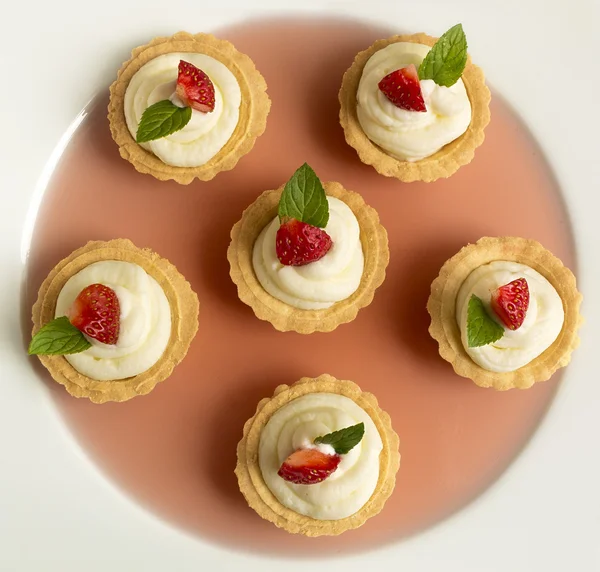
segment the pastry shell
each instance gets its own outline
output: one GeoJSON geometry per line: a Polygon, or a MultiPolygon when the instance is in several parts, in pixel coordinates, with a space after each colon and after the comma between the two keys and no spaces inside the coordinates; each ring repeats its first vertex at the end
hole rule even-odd
{"type": "Polygon", "coordinates": [[[427,308],[431,318],[429,333],[439,344],[439,353],[446,360],[451,363],[456,373],[473,381],[479,386],[505,390],[513,388],[527,389],[535,383],[548,380],[556,370],[567,365],[571,358],[571,353],[579,344],[578,329],[582,322],[579,311],[582,296],[577,289],[575,276],[562,262],[535,240],[513,237],[484,237],[475,243],[464,247],[443,265],[439,275],[432,284],[427,308]],[[492,372],[484,369],[471,360],[464,348],[456,318],[456,300],[460,287],[471,272],[482,265],[498,260],[513,261],[527,265],[543,275],[554,287],[562,300],[564,312],[564,323],[561,331],[555,342],[539,356],[526,365],[512,372],[492,372]]]}
{"type": "Polygon", "coordinates": [[[186,32],[180,32],[170,37],[157,37],[147,44],[133,50],[131,58],[123,64],[118,73],[116,81],[110,86],[110,99],[108,109],[108,116],[112,137],[118,145],[121,156],[132,164],[138,172],[150,174],[160,180],[174,180],[181,184],[187,185],[196,178],[205,181],[212,179],[220,172],[233,169],[240,158],[253,148],[256,138],[264,132],[270,107],[270,100],[266,92],[267,87],[264,79],[248,56],[236,50],[231,43],[203,33],[193,35],[186,32]],[[161,55],[174,52],[190,52],[207,54],[225,64],[236,78],[240,86],[242,98],[239,113],[239,120],[234,132],[224,147],[206,163],[197,167],[179,167],[167,165],[151,152],[137,144],[128,129],[124,113],[124,100],[126,90],[133,75],[147,62],[161,55]]]}
{"type": "Polygon", "coordinates": [[[254,272],[252,261],[254,243],[265,226],[277,216],[278,205],[284,186],[276,190],[265,191],[244,211],[241,220],[232,227],[228,258],[230,265],[230,276],[237,287],[239,299],[250,306],[258,318],[270,322],[278,331],[293,331],[303,334],[332,331],[341,324],[353,321],[360,309],[372,303],[375,291],[384,281],[386,268],[389,262],[389,253],[387,232],[380,222],[378,213],[357,193],[347,190],[338,182],[326,182],[324,186],[326,194],[340,199],[350,207],[357,219],[360,227],[360,236],[365,262],[362,278],[358,288],[350,297],[335,304],[329,308],[317,310],[306,310],[298,309],[274,297],[263,288],[254,272]]]}
{"type": "Polygon", "coordinates": [[[357,55],[352,65],[344,74],[339,95],[340,107],[340,122],[344,130],[346,142],[356,150],[362,162],[375,168],[380,174],[407,182],[419,181],[430,182],[450,176],[473,159],[475,149],[484,142],[484,129],[490,121],[489,105],[491,98],[482,70],[472,63],[469,55],[462,77],[472,108],[472,117],[470,125],[465,133],[429,157],[413,162],[399,160],[389,155],[367,137],[360,124],[357,113],[357,93],[364,67],[373,54],[393,43],[402,42],[412,42],[433,46],[438,39],[422,33],[410,35],[399,35],[377,41],[370,47],[357,55]]]}
{"type": "Polygon", "coordinates": [[[350,381],[339,380],[325,373],[317,378],[303,378],[291,386],[281,385],[276,388],[272,398],[265,398],[259,402],[255,415],[245,423],[242,438],[237,447],[237,463],[235,471],[240,489],[249,505],[258,515],[291,533],[302,534],[311,537],[326,535],[332,536],[362,526],[366,520],[378,514],[394,490],[396,475],[400,464],[399,439],[392,427],[390,416],[379,407],[375,396],[367,392],[362,392],[358,385],[350,381]],[[313,393],[332,393],[347,396],[367,412],[377,428],[383,443],[383,448],[379,458],[380,465],[379,478],[374,492],[365,505],[353,515],[339,520],[318,520],[298,513],[282,505],[269,489],[264,481],[259,465],[259,448],[261,432],[273,414],[282,407],[296,398],[313,393]]]}
{"type": "Polygon", "coordinates": [[[58,263],[41,285],[32,311],[33,335],[45,324],[53,319],[58,296],[67,280],[84,268],[95,262],[109,260],[125,261],[137,264],[157,281],[165,293],[171,309],[171,336],[166,349],[162,356],[151,368],[140,374],[123,380],[105,381],[94,380],[80,373],[61,355],[38,356],[42,364],[47,368],[54,380],[63,385],[72,396],[86,397],[96,404],[111,401],[122,402],[137,396],[149,393],[157,383],[169,377],[173,369],[185,356],[198,328],[199,301],[190,285],[171,263],[151,250],[138,248],[130,241],[125,239],[107,241],[91,241],[58,263]]]}

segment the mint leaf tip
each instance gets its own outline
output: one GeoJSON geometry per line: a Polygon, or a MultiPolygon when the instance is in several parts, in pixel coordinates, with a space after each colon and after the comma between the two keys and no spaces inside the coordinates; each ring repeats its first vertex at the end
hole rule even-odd
{"type": "Polygon", "coordinates": [[[498,340],[504,335],[504,328],[489,316],[482,300],[473,293],[469,300],[467,311],[467,343],[470,348],[485,346],[498,340]]]}
{"type": "Polygon", "coordinates": [[[467,61],[467,41],[463,29],[462,24],[458,23],[441,36],[428,53],[421,63],[418,69],[418,75],[420,80],[431,79],[438,85],[448,87],[454,85],[460,78],[465,68],[467,61]]]}
{"type": "Polygon", "coordinates": [[[144,143],[165,137],[184,128],[191,119],[192,115],[192,111],[190,107],[178,107],[167,99],[155,103],[147,108],[143,113],[137,130],[135,139],[137,143],[144,143]]]}
{"type": "Polygon", "coordinates": [[[278,209],[278,214],[281,221],[288,218],[295,219],[319,228],[325,228],[329,220],[329,206],[324,188],[320,180],[309,164],[305,163],[297,169],[285,186],[280,199],[278,209]]]}
{"type": "Polygon", "coordinates": [[[28,355],[64,355],[78,353],[86,350],[92,346],[81,331],[71,324],[67,317],[63,316],[49,322],[40,329],[33,337],[29,345],[28,350],[28,355]]]}
{"type": "Polygon", "coordinates": [[[346,454],[356,446],[363,438],[365,430],[364,423],[362,422],[355,425],[318,437],[314,441],[315,444],[324,444],[331,445],[338,455],[346,454]]]}

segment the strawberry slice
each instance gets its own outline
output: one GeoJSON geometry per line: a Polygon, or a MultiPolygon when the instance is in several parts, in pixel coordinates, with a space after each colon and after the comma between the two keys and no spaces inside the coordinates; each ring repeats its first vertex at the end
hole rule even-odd
{"type": "Polygon", "coordinates": [[[332,240],[325,230],[294,219],[290,219],[281,225],[277,232],[276,239],[276,251],[278,258],[282,264],[290,266],[301,266],[321,259],[330,249],[332,245],[332,240]]]}
{"type": "Polygon", "coordinates": [[[90,337],[106,344],[116,344],[118,340],[120,327],[120,306],[118,298],[114,290],[102,284],[92,284],[80,292],[69,310],[68,315],[71,324],[90,337]]]}
{"type": "Polygon", "coordinates": [[[378,87],[389,100],[397,107],[408,111],[423,112],[427,111],[422,94],[417,69],[413,63],[408,66],[394,71],[387,75],[379,82],[378,87]]]}
{"type": "Polygon", "coordinates": [[[337,468],[341,459],[340,455],[327,455],[316,449],[299,449],[290,455],[283,463],[278,471],[278,475],[287,481],[297,484],[315,484],[321,482],[330,476],[337,468]]]}
{"type": "Polygon", "coordinates": [[[492,293],[491,304],[493,309],[496,314],[506,326],[509,330],[517,330],[523,323],[529,304],[530,298],[528,284],[525,278],[520,278],[500,287],[492,293]]]}
{"type": "Polygon", "coordinates": [[[187,62],[180,60],[178,68],[178,75],[176,89],[176,94],[186,106],[190,107],[204,113],[208,113],[213,111],[215,106],[215,91],[214,86],[207,74],[195,66],[187,62]]]}

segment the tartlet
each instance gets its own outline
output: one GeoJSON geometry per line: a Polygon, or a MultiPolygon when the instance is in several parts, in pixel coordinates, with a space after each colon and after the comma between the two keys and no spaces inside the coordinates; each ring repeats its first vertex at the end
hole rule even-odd
{"type": "Polygon", "coordinates": [[[323,186],[327,195],[341,200],[351,209],[360,226],[360,240],[364,255],[364,269],[358,289],[349,297],[326,309],[310,310],[296,308],[274,297],[265,290],[257,278],[253,266],[253,248],[258,237],[268,223],[277,215],[279,202],[285,185],[276,190],[265,191],[244,211],[241,220],[232,227],[228,256],[231,278],[236,285],[240,300],[251,307],[258,318],[270,322],[278,331],[293,331],[304,334],[332,331],[340,325],[354,320],[360,310],[372,302],[376,290],[384,281],[386,268],[389,262],[389,253],[387,232],[380,222],[378,213],[368,205],[358,193],[347,190],[338,182],[325,182],[323,186]]]}
{"type": "Polygon", "coordinates": [[[437,278],[433,281],[427,307],[431,320],[429,333],[439,344],[439,354],[451,364],[458,375],[469,378],[479,386],[505,390],[513,388],[527,389],[535,383],[548,380],[556,370],[567,365],[571,358],[571,353],[579,344],[578,329],[582,322],[579,309],[583,297],[577,289],[575,276],[561,261],[535,240],[513,237],[483,237],[475,243],[464,247],[444,264],[437,278]],[[511,261],[526,265],[541,274],[554,287],[562,302],[564,313],[564,321],[558,337],[546,350],[530,362],[514,371],[498,372],[489,371],[476,364],[465,351],[456,317],[456,301],[459,290],[469,275],[476,269],[493,261],[511,261]]]}
{"type": "Polygon", "coordinates": [[[157,384],[170,376],[174,367],[183,360],[198,329],[199,301],[190,285],[170,262],[149,249],[136,247],[131,241],[124,239],[106,241],[92,241],[72,253],[56,265],[41,285],[32,311],[33,329],[32,334],[36,334],[42,326],[53,320],[58,296],[67,280],[92,263],[110,260],[130,262],[139,266],[158,282],[166,296],[171,310],[171,330],[167,348],[157,362],[149,369],[135,376],[120,380],[98,381],[80,373],[61,355],[38,355],[39,359],[55,381],[63,385],[70,394],[76,397],[86,397],[96,404],[111,401],[121,402],[150,392],[157,384]]]}
{"type": "Polygon", "coordinates": [[[380,408],[376,398],[370,393],[364,392],[352,381],[339,380],[329,375],[325,374],[315,378],[302,378],[291,386],[281,385],[276,388],[272,397],[260,400],[255,415],[245,423],[242,438],[237,447],[237,463],[235,471],[240,489],[249,505],[258,515],[291,533],[297,533],[312,537],[324,535],[338,535],[348,530],[360,527],[370,518],[379,513],[394,490],[396,475],[400,465],[399,438],[393,429],[389,415],[380,408]],[[351,516],[337,520],[320,520],[300,514],[282,505],[269,489],[266,484],[259,465],[259,448],[261,432],[273,415],[285,405],[300,397],[317,393],[331,393],[345,396],[355,402],[367,413],[374,423],[383,443],[383,448],[379,456],[379,474],[375,491],[363,507],[351,516]]]}
{"type": "Polygon", "coordinates": [[[489,105],[492,96],[485,82],[483,71],[477,66],[473,64],[469,55],[462,77],[472,108],[471,121],[465,133],[430,156],[413,162],[400,160],[388,154],[380,147],[371,141],[362,129],[357,114],[357,93],[365,65],[376,52],[394,43],[401,42],[408,42],[433,46],[438,39],[422,33],[407,35],[398,35],[377,41],[371,46],[357,55],[353,63],[344,75],[339,93],[340,109],[340,122],[344,130],[346,142],[356,150],[362,162],[375,168],[378,173],[407,182],[421,181],[429,182],[450,176],[473,159],[475,150],[484,141],[484,129],[490,121],[489,105]]]}
{"type": "Polygon", "coordinates": [[[264,132],[270,107],[270,100],[266,92],[266,82],[249,57],[239,51],[229,42],[204,33],[194,34],[179,32],[170,37],[157,37],[147,44],[134,49],[131,58],[122,65],[115,81],[111,86],[108,113],[111,133],[122,157],[127,160],[141,173],[149,174],[160,180],[171,180],[186,185],[197,179],[204,181],[210,180],[220,172],[233,169],[240,158],[252,149],[258,136],[264,132]],[[241,89],[241,104],[239,110],[239,119],[232,135],[224,146],[214,157],[204,164],[196,167],[181,167],[168,165],[136,142],[129,131],[124,114],[124,101],[127,88],[132,77],[144,64],[161,55],[175,52],[188,52],[205,54],[223,63],[234,75],[241,89]]]}

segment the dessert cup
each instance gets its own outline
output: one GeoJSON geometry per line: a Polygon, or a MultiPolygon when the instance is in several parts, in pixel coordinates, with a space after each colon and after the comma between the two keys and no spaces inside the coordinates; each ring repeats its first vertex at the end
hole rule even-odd
{"type": "Polygon", "coordinates": [[[171,312],[171,330],[166,350],[154,365],[142,373],[125,379],[98,381],[80,373],[61,355],[38,355],[39,359],[55,381],[63,385],[70,394],[76,397],[86,397],[96,404],[111,401],[121,402],[150,392],[157,384],[170,376],[175,366],[184,358],[197,331],[199,305],[197,296],[185,279],[170,262],[149,249],[136,247],[131,241],[124,239],[106,241],[92,241],[72,253],[56,265],[41,285],[32,313],[34,335],[45,324],[54,319],[57,299],[67,280],[92,263],[111,260],[134,263],[156,280],[166,296],[171,312]]]}
{"type": "Polygon", "coordinates": [[[228,259],[230,263],[230,276],[237,287],[239,299],[251,307],[258,318],[270,322],[278,331],[293,331],[304,334],[332,331],[340,325],[354,320],[359,310],[372,302],[376,289],[383,283],[389,259],[387,232],[380,222],[377,212],[365,203],[358,193],[347,190],[338,182],[328,182],[323,184],[327,195],[341,200],[351,209],[360,226],[360,240],[364,255],[364,268],[359,287],[351,296],[325,309],[313,310],[298,309],[274,297],[265,290],[257,278],[253,266],[253,250],[256,240],[267,224],[277,216],[278,205],[284,186],[276,190],[264,191],[244,212],[240,221],[235,224],[231,232],[231,241],[228,251],[228,259]]]}
{"type": "MultiPolygon", "coordinates": [[[[392,427],[389,415],[380,408],[376,398],[370,393],[362,392],[358,385],[350,381],[339,380],[329,375],[322,375],[317,378],[303,378],[291,386],[281,385],[276,388],[273,397],[264,399],[259,402],[255,415],[246,422],[243,431],[243,436],[237,447],[238,462],[235,470],[240,489],[249,505],[258,515],[291,533],[307,535],[311,537],[325,535],[338,535],[348,530],[360,527],[370,518],[379,513],[395,488],[395,481],[400,462],[399,439],[392,427]],[[261,433],[274,414],[287,404],[301,397],[317,393],[327,393],[345,396],[362,408],[373,422],[382,440],[383,448],[379,455],[379,473],[375,490],[362,508],[350,516],[336,520],[321,520],[300,514],[283,505],[268,488],[259,465],[259,450],[261,433]]],[[[312,487],[320,485],[303,485],[312,487]]]]}
{"type": "Polygon", "coordinates": [[[556,257],[535,240],[513,237],[483,237],[475,243],[464,247],[444,264],[431,286],[431,292],[427,305],[431,320],[429,333],[438,342],[440,355],[451,364],[458,375],[469,378],[481,387],[492,387],[498,390],[516,388],[527,389],[537,382],[548,380],[556,370],[569,364],[572,352],[579,345],[578,329],[582,322],[579,310],[582,298],[577,288],[574,274],[556,257]],[[564,312],[564,321],[558,337],[546,350],[527,364],[513,371],[499,372],[488,371],[474,362],[465,350],[456,317],[456,301],[459,290],[469,275],[476,269],[493,261],[511,261],[526,265],[538,272],[553,286],[561,299],[564,312]]]}
{"type": "Polygon", "coordinates": [[[236,50],[232,44],[208,34],[180,32],[170,37],[157,37],[148,43],[133,50],[131,58],[122,65],[115,82],[111,85],[108,112],[111,133],[122,157],[127,160],[141,173],[149,174],[160,180],[173,180],[186,185],[197,179],[204,181],[210,180],[220,172],[233,169],[241,157],[251,151],[257,138],[264,132],[270,107],[270,101],[266,92],[267,87],[264,79],[248,56],[236,50]],[[238,121],[233,133],[225,145],[206,163],[193,167],[172,166],[160,160],[156,155],[140,146],[131,134],[126,121],[124,106],[126,90],[134,74],[148,62],[161,55],[179,52],[206,54],[224,64],[234,76],[241,90],[241,101],[238,121]]]}
{"type": "Polygon", "coordinates": [[[484,139],[484,130],[490,120],[489,106],[491,95],[485,83],[483,71],[472,63],[469,55],[462,77],[471,105],[471,121],[465,133],[443,147],[432,155],[413,162],[398,159],[392,156],[370,140],[363,130],[359,121],[357,111],[357,93],[365,65],[375,53],[392,44],[399,42],[408,42],[433,46],[438,39],[422,33],[408,35],[398,35],[377,41],[370,47],[358,54],[353,63],[344,75],[339,93],[340,109],[340,122],[344,130],[346,142],[356,150],[362,162],[375,168],[378,173],[407,182],[421,181],[430,182],[451,176],[461,167],[471,162],[476,148],[482,144],[484,139]]]}

